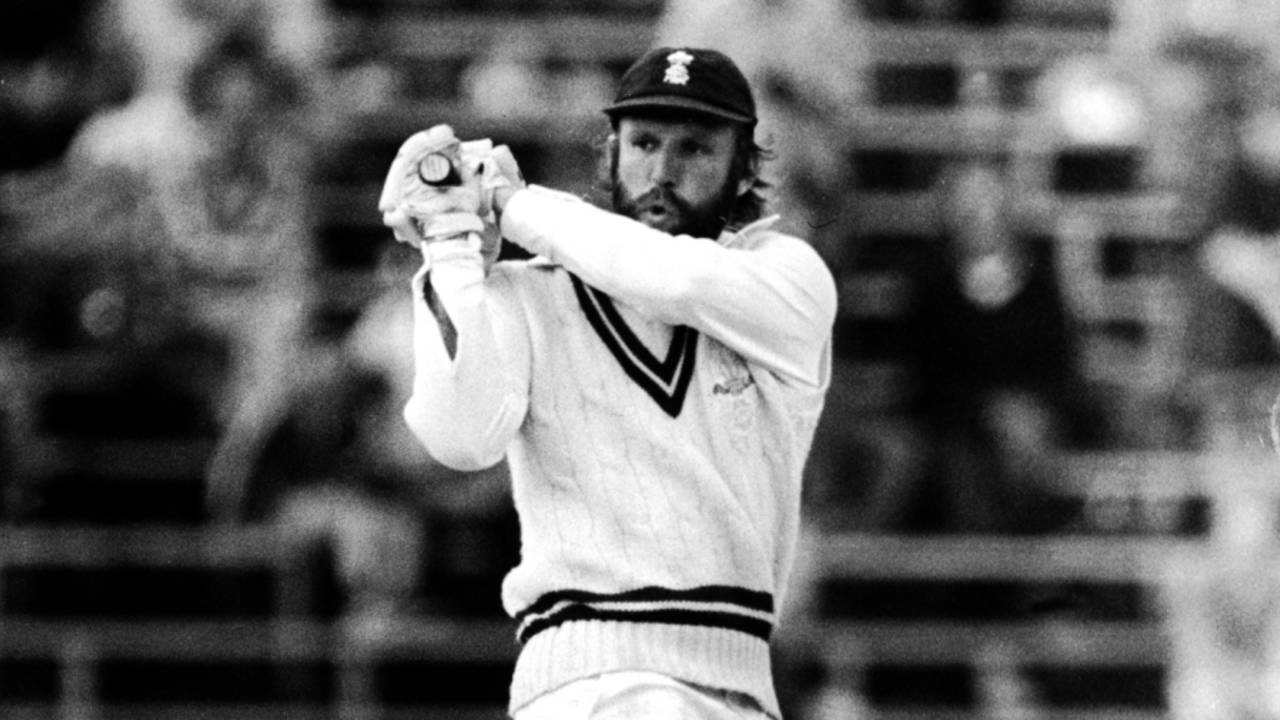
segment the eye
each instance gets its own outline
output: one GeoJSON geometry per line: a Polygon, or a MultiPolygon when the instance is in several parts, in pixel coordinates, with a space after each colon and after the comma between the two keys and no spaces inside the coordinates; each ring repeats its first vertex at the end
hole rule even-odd
{"type": "Polygon", "coordinates": [[[697,140],[690,140],[683,143],[683,149],[686,154],[694,156],[708,156],[712,154],[713,150],[712,146],[708,143],[697,140]]]}
{"type": "Polygon", "coordinates": [[[642,135],[632,137],[630,144],[634,147],[647,152],[653,151],[657,146],[657,142],[652,136],[642,135]]]}

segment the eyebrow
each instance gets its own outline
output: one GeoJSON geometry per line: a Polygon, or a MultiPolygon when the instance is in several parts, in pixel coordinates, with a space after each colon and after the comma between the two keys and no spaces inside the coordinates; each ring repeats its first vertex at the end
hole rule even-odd
{"type": "MultiPolygon", "coordinates": [[[[712,145],[716,136],[716,126],[693,125],[692,129],[687,129],[676,139],[681,142],[694,141],[712,145]]],[[[658,130],[650,127],[633,127],[623,135],[629,139],[636,139],[650,137],[657,137],[662,133],[658,130]]]]}

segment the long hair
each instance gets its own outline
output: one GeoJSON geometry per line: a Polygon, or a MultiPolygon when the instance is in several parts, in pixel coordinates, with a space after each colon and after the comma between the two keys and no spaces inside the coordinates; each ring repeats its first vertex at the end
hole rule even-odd
{"type": "MultiPolygon", "coordinates": [[[[750,177],[752,182],[747,192],[737,196],[726,212],[724,219],[726,229],[737,229],[763,217],[768,202],[766,194],[772,186],[760,176],[763,163],[773,158],[771,151],[755,142],[753,127],[737,125],[734,155],[725,187],[736,187],[740,181],[750,177]]],[[[618,155],[617,135],[619,118],[611,120],[611,133],[601,140],[601,152],[591,198],[599,206],[611,209],[618,155]]],[[[651,116],[671,119],[672,115],[654,112],[651,116]]],[[[688,116],[674,116],[684,119],[688,116]]]]}
{"type": "Polygon", "coordinates": [[[738,228],[761,218],[764,214],[767,204],[766,192],[772,186],[761,177],[761,170],[764,162],[771,158],[771,152],[757,143],[751,130],[744,128],[738,132],[734,157],[728,181],[734,187],[740,181],[749,177],[752,181],[749,189],[737,198],[726,221],[727,227],[738,228]]]}

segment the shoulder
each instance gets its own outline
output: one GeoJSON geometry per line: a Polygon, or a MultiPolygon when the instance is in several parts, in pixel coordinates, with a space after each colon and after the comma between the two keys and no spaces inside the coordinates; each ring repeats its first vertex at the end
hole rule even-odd
{"type": "Polygon", "coordinates": [[[772,216],[750,224],[735,233],[721,237],[721,244],[730,249],[767,253],[771,262],[784,269],[825,285],[834,283],[829,266],[812,244],[800,237],[777,229],[778,216],[772,216]]]}
{"type": "Polygon", "coordinates": [[[722,236],[721,243],[727,247],[748,250],[768,249],[792,253],[820,260],[817,252],[809,242],[798,236],[780,229],[780,217],[775,215],[764,218],[751,223],[733,233],[722,236]]]}

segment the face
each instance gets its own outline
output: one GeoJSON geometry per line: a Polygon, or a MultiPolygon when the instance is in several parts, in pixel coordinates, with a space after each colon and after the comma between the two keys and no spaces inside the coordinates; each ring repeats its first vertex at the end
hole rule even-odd
{"type": "Polygon", "coordinates": [[[953,181],[946,209],[960,250],[965,256],[978,256],[1003,250],[1008,237],[1005,226],[1006,195],[999,171],[986,165],[963,169],[953,181]]]}
{"type": "Polygon", "coordinates": [[[713,238],[718,236],[730,208],[738,195],[750,188],[750,178],[732,183],[730,177],[737,141],[737,128],[727,124],[705,124],[663,119],[623,117],[618,124],[613,193],[615,210],[663,232],[713,238]]]}

